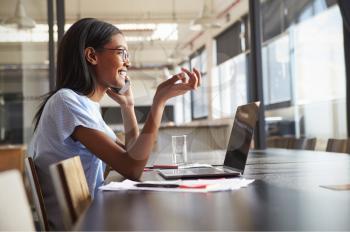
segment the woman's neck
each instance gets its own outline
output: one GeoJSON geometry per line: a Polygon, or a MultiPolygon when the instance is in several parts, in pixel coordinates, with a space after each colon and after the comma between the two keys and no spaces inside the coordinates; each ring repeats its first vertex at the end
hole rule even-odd
{"type": "Polygon", "coordinates": [[[105,94],[106,93],[106,89],[98,87],[97,87],[94,92],[95,93],[93,93],[89,95],[88,96],[90,100],[91,98],[91,100],[96,102],[100,102],[102,98],[105,94]]]}

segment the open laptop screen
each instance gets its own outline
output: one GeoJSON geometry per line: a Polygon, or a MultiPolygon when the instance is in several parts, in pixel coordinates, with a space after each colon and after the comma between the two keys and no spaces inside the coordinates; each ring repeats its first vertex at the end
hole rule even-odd
{"type": "Polygon", "coordinates": [[[238,107],[233,125],[229,142],[225,158],[224,165],[235,169],[239,171],[243,174],[251,142],[254,130],[258,115],[259,103],[255,102],[249,104],[238,107]]]}

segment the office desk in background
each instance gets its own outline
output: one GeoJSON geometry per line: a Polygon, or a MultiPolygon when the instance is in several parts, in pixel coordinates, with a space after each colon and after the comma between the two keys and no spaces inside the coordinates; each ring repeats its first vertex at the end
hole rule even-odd
{"type": "MultiPolygon", "coordinates": [[[[108,191],[98,193],[90,206],[77,223],[75,230],[350,230],[350,191],[336,191],[323,188],[319,185],[329,185],[350,183],[350,155],[346,154],[278,149],[270,149],[263,151],[252,151],[249,155],[244,177],[257,179],[246,188],[234,191],[206,193],[176,193],[141,191],[120,191],[116,192],[108,191]]],[[[223,162],[224,151],[215,151],[211,152],[192,154],[192,161],[219,164],[223,162]]],[[[145,172],[142,178],[146,180],[161,179],[155,172],[145,172]]],[[[158,155],[156,162],[163,162],[168,157],[158,155]]]]}

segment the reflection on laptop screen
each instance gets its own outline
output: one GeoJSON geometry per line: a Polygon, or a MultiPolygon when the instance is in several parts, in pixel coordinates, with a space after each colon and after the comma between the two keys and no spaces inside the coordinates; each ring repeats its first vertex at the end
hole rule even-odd
{"type": "Polygon", "coordinates": [[[258,116],[259,102],[254,102],[256,103],[252,103],[238,107],[234,121],[226,154],[224,164],[224,166],[228,166],[238,170],[243,174],[244,169],[246,162],[255,126],[258,116]]]}

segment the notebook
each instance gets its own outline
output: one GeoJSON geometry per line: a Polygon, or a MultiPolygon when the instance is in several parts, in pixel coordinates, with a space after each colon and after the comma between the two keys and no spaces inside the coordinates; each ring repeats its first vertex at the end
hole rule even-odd
{"type": "Polygon", "coordinates": [[[254,102],[237,107],[232,129],[227,149],[223,166],[211,167],[180,169],[168,169],[158,170],[159,174],[165,179],[176,179],[197,178],[220,177],[227,177],[238,176],[243,174],[247,159],[251,142],[258,117],[259,109],[259,102],[254,102]]]}

